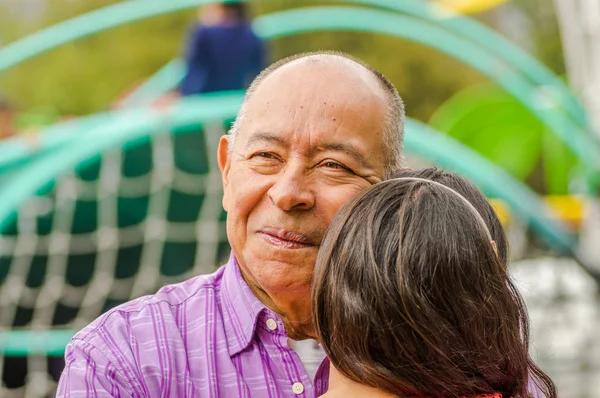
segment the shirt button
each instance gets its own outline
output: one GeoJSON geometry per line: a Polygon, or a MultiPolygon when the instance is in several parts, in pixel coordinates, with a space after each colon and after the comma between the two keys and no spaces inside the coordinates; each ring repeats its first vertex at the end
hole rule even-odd
{"type": "Polygon", "coordinates": [[[297,395],[299,395],[303,393],[304,389],[303,383],[297,382],[295,383],[294,383],[292,387],[292,391],[297,395]]]}
{"type": "Polygon", "coordinates": [[[277,322],[273,319],[269,318],[266,322],[267,328],[272,331],[277,329],[277,322]]]}

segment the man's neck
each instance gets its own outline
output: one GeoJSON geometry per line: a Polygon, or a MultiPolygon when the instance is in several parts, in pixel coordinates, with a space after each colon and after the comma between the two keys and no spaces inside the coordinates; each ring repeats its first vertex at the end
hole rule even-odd
{"type": "Polygon", "coordinates": [[[249,285],[255,296],[266,306],[280,316],[285,326],[288,337],[294,340],[303,340],[309,338],[314,338],[315,334],[312,320],[311,309],[310,291],[302,292],[287,293],[284,295],[270,294],[250,284],[249,285]]]}

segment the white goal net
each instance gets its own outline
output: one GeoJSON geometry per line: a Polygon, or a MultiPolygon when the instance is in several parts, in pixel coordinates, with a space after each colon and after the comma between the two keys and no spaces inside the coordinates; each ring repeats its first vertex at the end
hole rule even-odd
{"type": "MultiPolygon", "coordinates": [[[[216,162],[216,145],[225,128],[219,125],[200,132],[193,131],[161,134],[141,145],[104,153],[48,184],[43,191],[23,202],[13,223],[0,232],[0,329],[5,330],[26,329],[36,331],[63,329],[79,330],[106,310],[130,299],[155,292],[161,285],[180,281],[197,274],[212,272],[228,255],[222,200],[220,175],[216,162]]],[[[0,372],[3,376],[0,396],[44,397],[53,395],[63,364],[59,353],[54,357],[38,355],[0,357],[0,372]]]]}

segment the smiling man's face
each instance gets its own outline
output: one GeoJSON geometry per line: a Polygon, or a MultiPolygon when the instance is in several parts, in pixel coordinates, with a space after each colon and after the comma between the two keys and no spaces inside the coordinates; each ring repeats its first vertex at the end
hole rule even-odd
{"type": "Polygon", "coordinates": [[[219,155],[225,193],[223,203],[227,213],[227,228],[228,238],[243,275],[250,286],[265,292],[272,297],[296,292],[309,298],[313,271],[320,243],[328,226],[338,209],[356,194],[383,178],[385,152],[382,138],[387,108],[385,93],[369,70],[346,59],[303,60],[299,59],[279,68],[260,83],[250,100],[233,149],[226,139],[221,140],[219,155]]]}

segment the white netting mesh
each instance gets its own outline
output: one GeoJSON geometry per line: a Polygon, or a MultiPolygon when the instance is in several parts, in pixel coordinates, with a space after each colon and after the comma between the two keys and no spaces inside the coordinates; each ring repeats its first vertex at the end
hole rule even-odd
{"type": "Polygon", "coordinates": [[[600,397],[600,340],[597,335],[600,325],[600,302],[595,282],[577,266],[573,260],[547,257],[519,261],[512,264],[512,269],[527,303],[532,327],[532,355],[545,371],[549,373],[559,388],[559,397],[586,397],[591,398],[600,397]]]}
{"type": "MultiPolygon", "coordinates": [[[[23,329],[40,331],[61,328],[80,329],[108,309],[130,299],[155,292],[161,285],[180,281],[197,274],[211,272],[229,255],[221,201],[222,195],[220,175],[216,162],[216,144],[225,130],[221,125],[206,128],[202,133],[163,134],[138,147],[112,151],[58,179],[47,187],[43,193],[28,199],[20,208],[15,223],[0,234],[0,329],[23,329]]],[[[0,396],[44,397],[53,395],[63,363],[61,357],[30,356],[0,358],[0,372],[4,376],[0,396]]]]}

